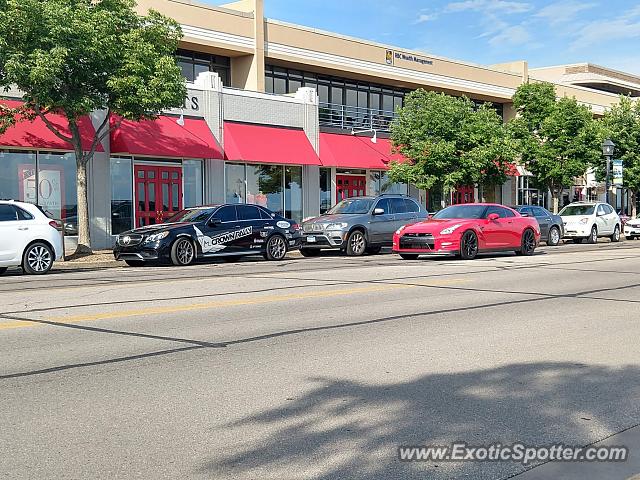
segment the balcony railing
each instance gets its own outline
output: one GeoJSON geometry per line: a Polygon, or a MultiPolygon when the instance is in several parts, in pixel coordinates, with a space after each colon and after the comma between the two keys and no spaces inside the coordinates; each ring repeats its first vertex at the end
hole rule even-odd
{"type": "Polygon", "coordinates": [[[372,129],[383,132],[388,132],[394,117],[394,112],[368,108],[348,106],[321,102],[319,105],[319,125],[342,129],[348,129],[363,130],[372,129]]]}

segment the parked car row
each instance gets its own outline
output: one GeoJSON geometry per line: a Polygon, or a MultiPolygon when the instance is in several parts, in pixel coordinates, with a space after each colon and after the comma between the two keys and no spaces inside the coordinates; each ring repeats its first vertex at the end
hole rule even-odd
{"type": "MultiPolygon", "coordinates": [[[[524,205],[512,207],[488,203],[477,203],[450,206],[431,216],[411,197],[400,195],[381,195],[350,198],[341,201],[325,214],[299,224],[261,206],[245,204],[232,204],[205,206],[184,209],[163,223],[136,228],[118,235],[113,252],[116,259],[125,261],[129,266],[140,266],[151,263],[167,263],[181,266],[190,265],[199,259],[217,257],[232,261],[247,255],[261,255],[268,260],[282,260],[289,251],[298,249],[305,258],[318,255],[324,250],[339,250],[350,256],[378,253],[385,246],[389,246],[404,259],[414,259],[423,254],[448,254],[471,260],[481,252],[512,251],[522,255],[532,255],[541,240],[550,246],[557,246],[563,238],[578,242],[584,240],[594,244],[599,237],[609,237],[614,243],[620,240],[622,229],[621,220],[609,204],[596,202],[581,202],[568,205],[557,216],[542,207],[524,205]]],[[[26,273],[43,274],[50,270],[54,261],[63,257],[62,225],[38,206],[28,203],[12,201],[0,201],[0,275],[11,266],[21,266],[26,273]]],[[[628,239],[640,238],[640,220],[629,220],[624,227],[624,234],[628,239]]]]}

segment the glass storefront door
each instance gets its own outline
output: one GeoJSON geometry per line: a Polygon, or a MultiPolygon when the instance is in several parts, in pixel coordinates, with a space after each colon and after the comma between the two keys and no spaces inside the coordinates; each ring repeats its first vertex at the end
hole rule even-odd
{"type": "Polygon", "coordinates": [[[165,166],[137,164],[134,167],[134,174],[136,181],[136,226],[139,227],[161,223],[182,209],[182,166],[165,166]]]}

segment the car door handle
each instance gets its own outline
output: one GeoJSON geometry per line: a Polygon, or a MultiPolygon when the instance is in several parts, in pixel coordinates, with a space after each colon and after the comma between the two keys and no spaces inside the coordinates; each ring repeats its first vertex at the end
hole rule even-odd
{"type": "Polygon", "coordinates": [[[29,230],[29,227],[19,227],[18,230],[25,231],[25,230],[29,230]]]}

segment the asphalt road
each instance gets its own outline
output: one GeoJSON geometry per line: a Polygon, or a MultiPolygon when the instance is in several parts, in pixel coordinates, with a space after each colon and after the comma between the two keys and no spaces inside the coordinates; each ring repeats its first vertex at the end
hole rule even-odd
{"type": "MultiPolygon", "coordinates": [[[[419,479],[505,479],[526,469],[517,463],[402,463],[397,460],[398,445],[446,444],[460,440],[473,444],[509,443],[586,445],[625,431],[628,436],[640,421],[640,241],[617,244],[579,245],[540,249],[535,256],[494,255],[468,261],[434,258],[407,262],[387,254],[353,259],[334,256],[278,262],[244,261],[234,264],[216,263],[185,268],[121,268],[76,272],[53,272],[46,277],[2,276],[0,292],[0,478],[15,479],[419,479]]],[[[611,480],[633,476],[633,461],[605,477],[611,480]]]]}

